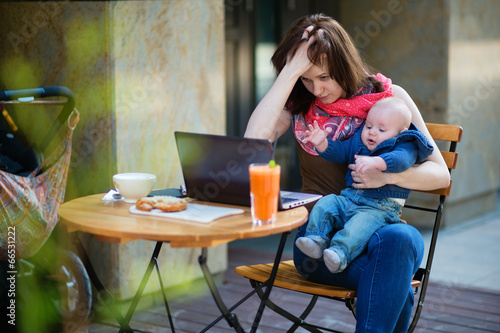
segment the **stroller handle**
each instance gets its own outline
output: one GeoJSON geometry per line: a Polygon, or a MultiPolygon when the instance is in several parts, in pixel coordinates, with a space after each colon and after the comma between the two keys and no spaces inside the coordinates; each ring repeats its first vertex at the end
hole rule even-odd
{"type": "Polygon", "coordinates": [[[74,93],[68,88],[63,86],[49,86],[47,87],[31,88],[27,89],[13,90],[0,90],[0,100],[12,100],[30,97],[36,98],[51,97],[66,97],[67,100],[57,118],[57,122],[51,128],[46,138],[41,145],[41,149],[44,150],[60,127],[64,124],[71,114],[76,104],[74,93]]]}
{"type": "Polygon", "coordinates": [[[25,89],[15,90],[0,90],[0,100],[12,100],[27,97],[40,97],[38,98],[49,97],[62,96],[68,98],[68,104],[72,104],[72,109],[74,108],[75,98],[73,92],[69,89],[65,87],[61,86],[50,86],[44,87],[25,89]]]}

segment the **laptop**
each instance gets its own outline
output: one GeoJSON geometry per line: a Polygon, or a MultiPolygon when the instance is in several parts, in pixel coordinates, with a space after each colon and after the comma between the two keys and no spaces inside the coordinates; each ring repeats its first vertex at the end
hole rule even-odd
{"type": "MultiPolygon", "coordinates": [[[[175,138],[186,190],[188,197],[201,200],[245,206],[250,206],[250,185],[248,168],[251,163],[268,163],[272,155],[272,145],[269,140],[253,139],[240,137],[175,131],[175,138]]],[[[307,204],[319,199],[322,195],[287,191],[281,191],[278,209],[283,210],[307,204]]]]}

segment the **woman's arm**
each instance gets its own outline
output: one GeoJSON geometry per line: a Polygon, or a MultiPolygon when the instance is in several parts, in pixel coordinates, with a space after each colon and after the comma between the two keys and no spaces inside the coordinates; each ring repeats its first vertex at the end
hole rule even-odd
{"type": "Polygon", "coordinates": [[[316,36],[308,36],[313,27],[309,27],[304,32],[302,37],[309,40],[302,43],[295,53],[293,57],[289,57],[286,63],[271,88],[264,97],[253,112],[249,120],[244,136],[249,137],[274,140],[276,131],[278,131],[278,136],[281,136],[289,128],[291,123],[290,114],[285,108],[285,104],[293,88],[300,76],[308,70],[312,65],[308,57],[307,52],[310,44],[315,41],[316,36]]]}
{"type": "Polygon", "coordinates": [[[285,67],[276,80],[271,88],[264,97],[253,112],[248,122],[244,136],[253,138],[274,140],[276,131],[278,131],[278,136],[281,136],[289,127],[291,123],[290,114],[285,108],[285,104],[297,78],[290,77],[286,78],[285,67]]]}
{"type": "MultiPolygon", "coordinates": [[[[376,188],[388,184],[393,184],[398,186],[415,190],[430,190],[448,187],[450,182],[450,175],[445,162],[434,140],[433,140],[417,107],[406,91],[400,87],[394,84],[393,89],[394,96],[403,100],[411,110],[412,116],[412,122],[422,131],[434,148],[432,155],[428,157],[426,161],[421,164],[416,165],[405,171],[400,173],[385,173],[378,171],[370,171],[362,175],[352,172],[354,182],[353,186],[357,188],[376,188]]],[[[350,164],[349,168],[354,171],[354,166],[350,164]]]]}

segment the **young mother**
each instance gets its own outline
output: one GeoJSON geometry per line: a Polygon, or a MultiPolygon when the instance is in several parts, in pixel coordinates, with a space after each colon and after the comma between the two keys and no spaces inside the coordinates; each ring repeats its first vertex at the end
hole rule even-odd
{"type": "MultiPolygon", "coordinates": [[[[299,156],[304,192],[324,194],[339,193],[345,187],[344,178],[346,172],[352,172],[356,189],[377,188],[387,184],[392,184],[416,190],[428,190],[447,187],[450,179],[445,163],[425,126],[424,121],[417,107],[405,90],[398,86],[392,85],[391,80],[380,74],[370,75],[368,66],[364,63],[350,37],[338,22],[325,15],[318,14],[301,18],[292,26],[272,57],[272,62],[278,73],[276,81],[254,111],[248,123],[245,136],[274,140],[276,130],[280,136],[291,126],[295,136],[299,156]],[[413,123],[426,135],[435,147],[434,153],[423,163],[399,174],[386,173],[375,171],[360,175],[348,169],[348,166],[331,163],[319,157],[312,147],[301,141],[308,124],[316,121],[323,127],[331,127],[330,136],[335,140],[342,140],[352,135],[357,128],[361,126],[372,105],[378,100],[390,96],[395,96],[403,100],[411,110],[413,123]]],[[[372,236],[366,251],[341,273],[333,274],[328,271],[322,259],[311,259],[295,247],[294,252],[295,267],[304,277],[321,283],[337,285],[358,290],[356,332],[407,332],[414,300],[410,282],[422,260],[425,247],[420,233],[410,225],[399,223],[385,226],[372,236]]],[[[305,224],[299,231],[298,237],[305,232],[305,224]]]]}

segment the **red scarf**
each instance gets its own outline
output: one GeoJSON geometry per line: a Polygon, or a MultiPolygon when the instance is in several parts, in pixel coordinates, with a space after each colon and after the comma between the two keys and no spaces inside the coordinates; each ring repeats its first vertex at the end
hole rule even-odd
{"type": "Polygon", "coordinates": [[[362,124],[372,106],[379,100],[388,97],[393,96],[392,87],[392,81],[379,73],[374,77],[384,84],[384,90],[379,93],[365,92],[361,91],[357,94],[347,99],[341,99],[329,104],[324,104],[317,98],[306,115],[297,115],[293,117],[293,128],[296,139],[307,152],[313,155],[317,155],[313,145],[310,142],[305,144],[302,141],[309,124],[313,124],[315,120],[321,129],[329,127],[333,128],[329,135],[332,140],[344,140],[350,137],[362,124]]]}

